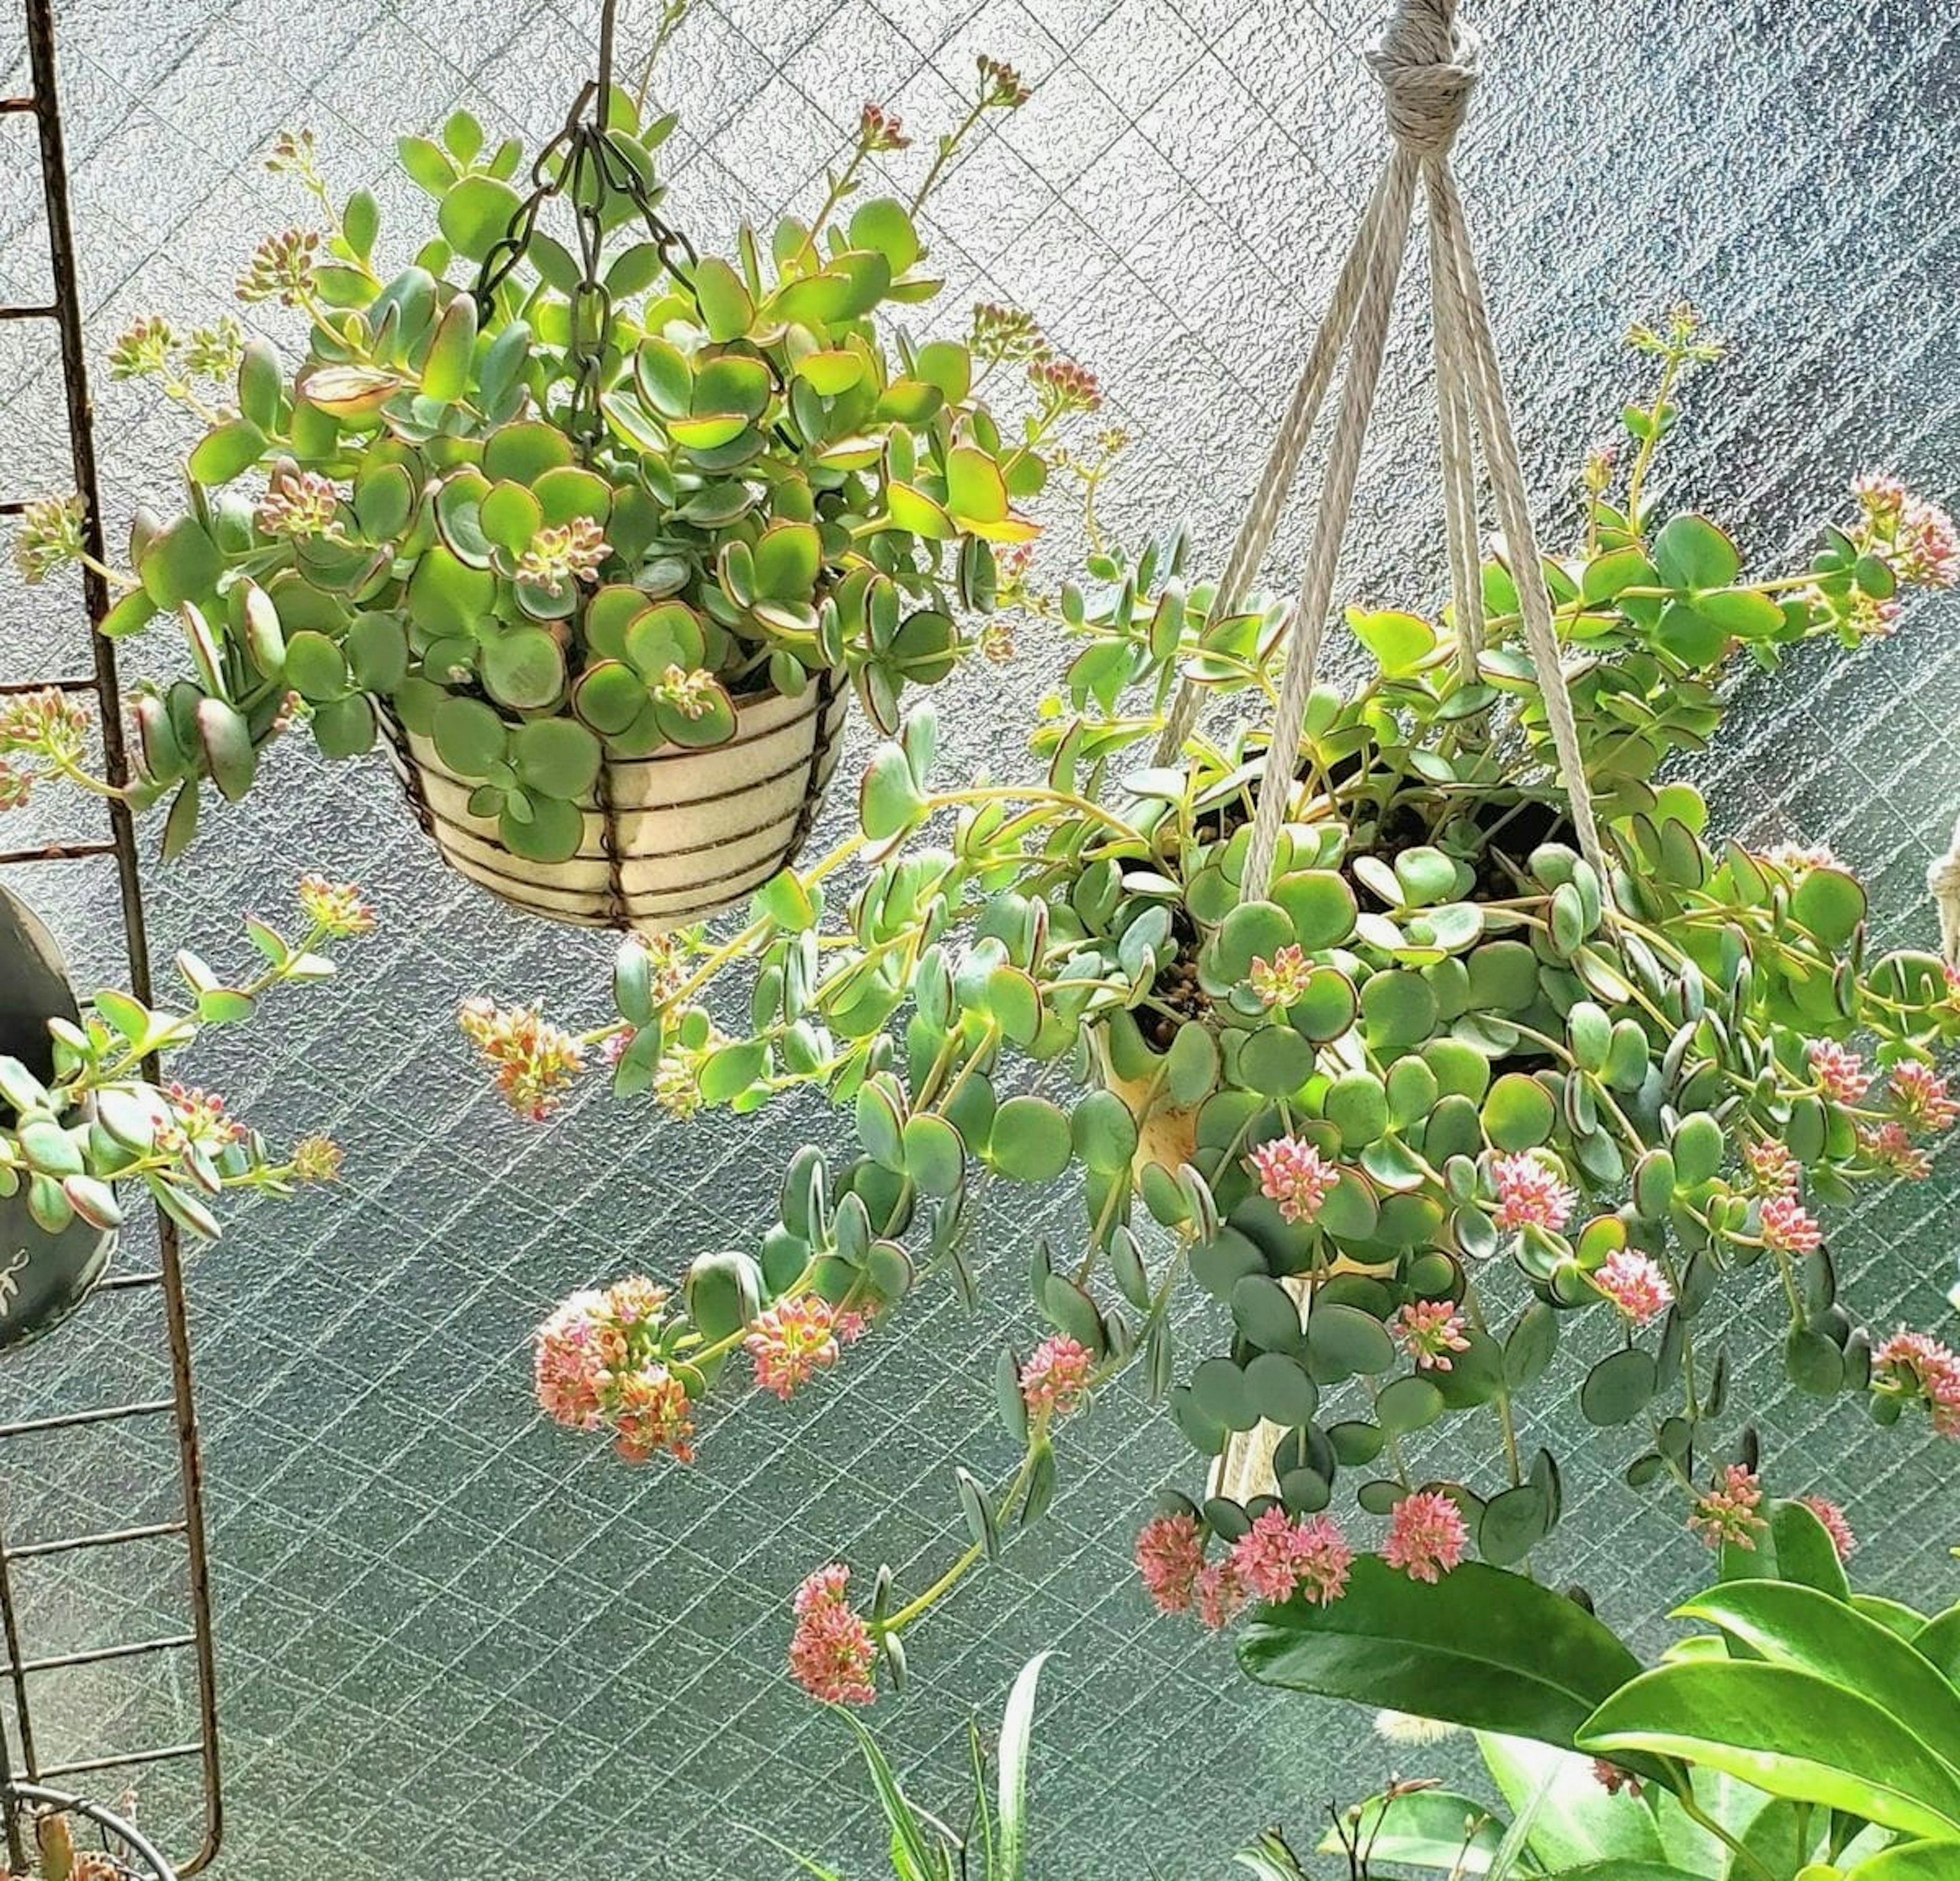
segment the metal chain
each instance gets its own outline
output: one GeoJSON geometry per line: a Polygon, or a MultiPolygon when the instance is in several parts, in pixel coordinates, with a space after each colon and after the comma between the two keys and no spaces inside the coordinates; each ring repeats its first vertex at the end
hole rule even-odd
{"type": "Polygon", "coordinates": [[[604,436],[602,396],[613,302],[604,275],[604,210],[609,194],[622,196],[634,207],[660,257],[663,270],[698,306],[693,280],[699,256],[689,238],[661,218],[640,169],[616,139],[610,125],[613,41],[617,0],[606,0],[600,22],[598,77],[582,87],[561,130],[539,152],[530,170],[531,189],[481,264],[474,293],[480,321],[488,323],[499,291],[529,253],[545,204],[568,192],[577,227],[580,274],[569,295],[571,332],[568,351],[576,373],[567,427],[588,458],[604,436]]]}

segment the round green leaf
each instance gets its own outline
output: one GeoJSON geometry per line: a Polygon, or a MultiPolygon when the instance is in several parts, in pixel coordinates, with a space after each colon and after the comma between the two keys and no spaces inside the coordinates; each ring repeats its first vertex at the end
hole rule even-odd
{"type": "Polygon", "coordinates": [[[444,765],[460,777],[483,778],[507,758],[509,734],[504,722],[492,708],[479,700],[451,694],[435,707],[431,720],[431,734],[438,754],[444,765]]]}
{"type": "Polygon", "coordinates": [[[1353,1306],[1322,1302],[1316,1304],[1308,1317],[1307,1342],[1309,1368],[1317,1383],[1332,1384],[1354,1374],[1376,1374],[1389,1370],[1395,1364],[1395,1349],[1392,1339],[1379,1320],[1353,1306]]]}
{"type": "Polygon", "coordinates": [[[579,852],[584,832],[584,817],[577,806],[556,798],[541,797],[530,800],[528,820],[515,814],[508,805],[499,817],[500,837],[511,853],[528,860],[552,863],[568,860],[579,852]]]}
{"type": "Polygon", "coordinates": [[[1374,1415],[1382,1429],[1392,1435],[1404,1435],[1426,1427],[1437,1420],[1446,1408],[1443,1395],[1427,1378],[1411,1376],[1395,1380],[1383,1389],[1375,1400],[1374,1415]]]}
{"type": "Polygon", "coordinates": [[[1297,1358],[1281,1352],[1268,1351],[1252,1358],[1244,1371],[1245,1387],[1262,1419],[1289,1428],[1303,1426],[1312,1419],[1318,1405],[1318,1389],[1297,1358]]]}
{"type": "Polygon", "coordinates": [[[519,727],[512,737],[511,759],[522,782],[531,790],[549,797],[572,800],[584,797],[596,784],[603,756],[599,742],[586,727],[568,718],[538,720],[519,727]]]}
{"type": "Polygon", "coordinates": [[[1071,1139],[1068,1117],[1054,1104],[1037,1096],[1023,1095],[1007,1099],[997,1110],[988,1150],[988,1159],[1000,1172],[1013,1180],[1029,1183],[1045,1182],[1057,1177],[1068,1165],[1071,1153],[1071,1139]]]}
{"type": "Polygon", "coordinates": [[[1500,1151],[1516,1152],[1541,1145],[1551,1136],[1557,1114],[1551,1095],[1535,1079],[1520,1073],[1507,1073],[1497,1080],[1485,1099],[1481,1110],[1483,1125],[1492,1145],[1500,1151]]]}
{"type": "Polygon", "coordinates": [[[1127,1104],[1110,1091],[1099,1088],[1086,1094],[1070,1114],[1070,1130],[1075,1151],[1087,1169],[1100,1174],[1113,1175],[1127,1172],[1138,1144],[1137,1123],[1127,1104]]]}
{"type": "Polygon", "coordinates": [[[1324,1115],[1340,1131],[1345,1149],[1357,1149],[1378,1139],[1388,1128],[1389,1113],[1386,1092],[1379,1079],[1369,1072],[1359,1069],[1342,1074],[1328,1088],[1324,1104],[1324,1115]]]}
{"type": "Polygon", "coordinates": [[[1589,1422],[1603,1427],[1627,1424],[1639,1416],[1653,1399],[1659,1384],[1657,1368],[1652,1356],[1640,1349],[1628,1349],[1612,1354],[1593,1367],[1581,1387],[1580,1401],[1581,1412],[1589,1422]]]}
{"type": "Polygon", "coordinates": [[[542,710],[556,703],[564,691],[566,675],[563,652],[552,634],[540,627],[504,629],[484,640],[479,664],[485,688],[497,701],[518,710],[542,710]]]}
{"type": "Polygon", "coordinates": [[[1292,930],[1286,938],[1311,951],[1339,945],[1352,936],[1357,910],[1353,893],[1344,879],[1332,871],[1303,871],[1284,875],[1272,885],[1271,901],[1284,912],[1292,930]]]}
{"type": "Polygon", "coordinates": [[[947,1197],[958,1193],[964,1181],[966,1146],[956,1129],[944,1118],[927,1112],[912,1116],[905,1123],[902,1136],[905,1170],[922,1193],[947,1197]]]}

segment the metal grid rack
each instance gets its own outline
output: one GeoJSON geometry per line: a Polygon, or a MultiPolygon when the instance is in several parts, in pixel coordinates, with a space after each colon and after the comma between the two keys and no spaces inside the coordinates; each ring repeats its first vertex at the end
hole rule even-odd
{"type": "MultiPolygon", "coordinates": [[[[5,1485],[12,1440],[119,1422],[161,1420],[173,1431],[181,1510],[171,1519],[16,1544],[0,1511],[0,1667],[9,1703],[0,1713],[0,1805],[12,1866],[24,1867],[31,1832],[28,1813],[49,1782],[194,1759],[201,1782],[202,1820],[199,1844],[175,1865],[184,1876],[202,1869],[217,1852],[221,1825],[215,1667],[199,1447],[178,1234],[172,1222],[158,1215],[155,1267],[110,1276],[100,1295],[160,1288],[169,1349],[170,1387],[167,1393],[0,1422],[0,1490],[5,1485]],[[19,1594],[15,1568],[24,1561],[145,1543],[182,1543],[189,1608],[176,1631],[67,1653],[39,1651],[19,1594]],[[181,1742],[107,1746],[100,1755],[43,1763],[37,1747],[34,1681],[88,1665],[142,1661],[158,1655],[186,1656],[194,1669],[196,1722],[194,1734],[181,1742]]],[[[52,0],[24,0],[32,92],[0,100],[0,114],[30,114],[36,123],[54,292],[47,303],[0,306],[0,321],[51,321],[58,331],[73,485],[83,500],[84,539],[91,558],[100,563],[104,548],[63,133],[58,98],[52,0]]],[[[127,802],[110,799],[108,838],[0,851],[0,866],[113,857],[119,888],[130,989],[145,1003],[151,998],[149,949],[133,820],[127,802]]],[[[90,697],[97,712],[108,779],[119,786],[129,779],[114,647],[95,630],[111,605],[107,585],[98,572],[84,570],[90,662],[88,669],[0,684],[0,695],[54,689],[90,697]]],[[[0,492],[0,517],[21,514],[24,496],[0,492]]],[[[0,1375],[0,1419],[5,1419],[4,1375],[0,1375]]]]}

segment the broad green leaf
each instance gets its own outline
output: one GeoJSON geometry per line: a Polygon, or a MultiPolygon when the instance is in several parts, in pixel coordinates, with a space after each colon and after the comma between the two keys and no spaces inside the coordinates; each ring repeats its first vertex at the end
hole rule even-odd
{"type": "Polygon", "coordinates": [[[1774,1504],[1771,1516],[1771,1533],[1779,1578],[1801,1584],[1844,1603],[1849,1603],[1851,1590],[1835,1545],[1815,1512],[1799,1501],[1780,1501],[1774,1504]]]}
{"type": "Polygon", "coordinates": [[[1678,1616],[1714,1625],[1777,1665],[1787,1666],[1878,1704],[1949,1766],[1960,1788],[1960,1694],[1916,1650],[1878,1622],[1856,1613],[1847,1604],[1806,1585],[1783,1581],[1740,1580],[1722,1582],[1675,1610],[1678,1616]]]}
{"type": "Polygon", "coordinates": [[[1701,1661],[1668,1665],[1640,1676],[1606,1700],[1577,1733],[1579,1747],[1627,1764],[1632,1757],[1681,1759],[1738,1777],[1768,1793],[1841,1810],[1889,1828],[1937,1838],[1960,1834],[1960,1779],[1917,1737],[1874,1702],[1789,1667],[1756,1662],[1701,1661]]]}
{"type": "Polygon", "coordinates": [[[1879,1851],[1848,1871],[1848,1881],[1954,1881],[1960,1874],[1960,1840],[1914,1841],[1879,1851]]]}
{"type": "MultiPolygon", "coordinates": [[[[1478,1562],[1465,1563],[1433,1586],[1410,1581],[1375,1557],[1357,1560],[1345,1596],[1324,1609],[1298,1602],[1263,1609],[1240,1637],[1239,1664],[1257,1682],[1354,1700],[1572,1749],[1576,1733],[1603,1701],[1639,1673],[1634,1656],[1605,1625],[1572,1600],[1523,1577],[1478,1562]]],[[[1628,1766],[1662,1777],[1659,1766],[1643,1758],[1628,1766]]]]}
{"type": "Polygon", "coordinates": [[[1477,1741],[1494,1780],[1513,1812],[1520,1812],[1542,1787],[1549,1787],[1529,1838],[1530,1851],[1548,1869],[1612,1858],[1661,1863],[1666,1855],[1652,1814],[1629,1794],[1611,1794],[1597,1781],[1592,1760],[1528,1739],[1480,1732],[1477,1741]]]}

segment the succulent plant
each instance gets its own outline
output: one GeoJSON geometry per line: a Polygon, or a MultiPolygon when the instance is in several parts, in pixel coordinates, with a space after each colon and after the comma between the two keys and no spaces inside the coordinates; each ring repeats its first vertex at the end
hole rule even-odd
{"type": "MultiPolygon", "coordinates": [[[[145,793],[175,792],[164,846],[173,853],[193,834],[202,781],[234,801],[251,786],[266,744],[298,720],[330,758],[358,755],[375,742],[378,711],[433,742],[517,855],[556,863],[580,845],[577,809],[605,760],[729,740],[739,699],[766,689],[797,697],[819,675],[852,685],[878,722],[894,727],[902,692],[943,679],[965,649],[957,616],[993,605],[996,548],[1035,535],[1021,506],[1042,488],[1048,438],[1098,398],[1093,380],[1034,342],[1014,362],[1037,373],[1015,418],[995,415],[979,388],[1007,355],[995,334],[914,340],[889,317],[940,292],[915,216],[967,132],[1026,94],[982,61],[977,100],[910,202],[863,194],[865,165],[908,142],[891,114],[870,109],[818,215],[741,232],[731,258],[697,255],[658,218],[660,151],[676,119],[642,116],[623,88],[612,92],[599,164],[561,139],[539,157],[534,195],[520,193],[525,156],[514,140],[492,148],[469,113],[399,145],[403,167],[432,201],[436,231],[386,264],[377,199],[361,189],[336,208],[318,173],[310,136],[282,138],[271,167],[299,179],[331,218],[327,233],[292,229],[263,243],[237,288],[240,299],[300,309],[310,326],[305,357],[289,376],[269,341],[213,329],[180,343],[164,320],[142,322],[112,355],[118,377],[155,379],[208,422],[186,465],[190,504],[173,521],[140,513],[105,633],[130,635],[170,616],[182,628],[192,670],[137,704],[145,793]],[[559,192],[595,247],[578,258],[550,232],[548,196],[559,192]]],[[[30,579],[83,556],[74,504],[48,501],[29,514],[19,554],[30,579]]]]}
{"type": "MultiPolygon", "coordinates": [[[[1589,470],[1583,546],[1548,563],[1592,786],[1615,862],[1605,881],[1573,850],[1535,677],[1516,650],[1514,572],[1496,560],[1482,571],[1491,644],[1468,673],[1436,625],[1410,613],[1351,614],[1376,671],[1357,694],[1316,691],[1297,738],[1193,739],[1179,764],[1135,764],[1180,674],[1238,694],[1269,691],[1279,621],[1264,606],[1216,618],[1212,589],[1185,585],[1177,541],[1137,559],[1099,551],[1096,586],[1051,604],[1079,647],[1032,734],[1039,769],[1025,781],[936,788],[934,720],[918,710],[866,767],[858,834],[829,858],[771,882],[739,934],[625,946],[615,974],[621,1020],[569,1042],[606,1047],[619,1090],[746,1110],[813,1085],[854,1120],[859,1153],[840,1162],[807,1147],[793,1158],[779,1222],[739,1263],[746,1288],[700,1334],[718,1364],[757,1316],[813,1295],[839,1311],[883,1313],[931,1266],[966,1285],[974,1180],[1080,1184],[1087,1220],[1078,1247],[1030,1250],[1033,1301],[1096,1386],[1141,1355],[1150,1387],[1205,1458],[1264,1435],[1242,1481],[1169,1511],[1232,1552],[1270,1508],[1306,1524],[1345,1492],[1392,1524],[1406,1504],[1427,1522],[1429,1557],[1522,1563],[1559,1519],[1559,1460],[1520,1444],[1516,1403],[1562,1387],[1585,1423],[1629,1430],[1631,1477],[1698,1496],[1727,1399],[1726,1338],[1777,1342],[1799,1389],[1859,1393],[1887,1422],[1920,1400],[1939,1431],[1960,1435],[1959,1371],[1876,1349],[1838,1287],[1812,1207],[1925,1169],[1921,1144],[1957,1114],[1933,1057],[1960,1035],[1960,1000],[1936,955],[1868,950],[1864,891],[1821,853],[1748,850],[1717,834],[1701,796],[1662,767],[1720,732],[1722,670],[1742,651],[1771,669],[1793,643],[1885,630],[1894,587],[1917,574],[1892,546],[1910,497],[1884,480],[1860,481],[1855,512],[1796,573],[1751,581],[1728,535],[1696,513],[1660,516],[1641,492],[1683,364],[1707,349],[1685,316],[1669,329],[1659,395],[1628,413],[1637,450],[1624,491],[1609,468],[1589,470]],[[1242,891],[1252,791],[1278,748],[1295,773],[1277,872],[1265,898],[1242,891]],[[1169,1302],[1188,1277],[1230,1317],[1229,1335],[1192,1361],[1173,1352],[1169,1302]],[[1615,1329],[1605,1357],[1557,1365],[1570,1317],[1588,1310],[1615,1329]],[[1450,1425],[1495,1439],[1494,1474],[1436,1444],[1450,1425]],[[831,899],[832,872],[867,857],[848,898],[831,899]],[[739,1008],[717,993],[737,968],[748,972],[739,1008]]],[[[1001,1414],[1029,1459],[998,1506],[962,1485],[977,1559],[1052,1492],[1052,1443],[1012,1353],[1000,1366],[1001,1414]]],[[[1237,1604],[1214,1561],[1214,1616],[1237,1604]]],[[[916,1615],[872,1621],[880,1645],[916,1615]]]]}
{"type": "MultiPolygon", "coordinates": [[[[192,1044],[202,1027],[249,1020],[275,987],[324,981],[336,971],[321,943],[372,931],[373,913],[355,890],[310,875],[299,887],[301,926],[294,939],[257,917],[247,918],[247,931],[262,964],[252,974],[225,977],[189,950],[177,956],[189,1010],[152,1007],[116,989],[100,989],[81,1001],[78,1022],[50,1016],[35,1067],[15,1056],[0,1056],[0,1203],[19,1198],[35,1227],[54,1237],[78,1222],[107,1231],[123,1222],[123,1185],[138,1184],[180,1229],[200,1240],[217,1240],[221,1230],[211,1203],[228,1190],[245,1188],[289,1195],[296,1184],[332,1180],[340,1168],[340,1149],[326,1137],[309,1136],[282,1157],[231,1114],[221,1097],[173,1080],[153,1082],[147,1066],[192,1044]]],[[[0,1314],[12,1302],[21,1261],[0,1273],[0,1314]]]]}

